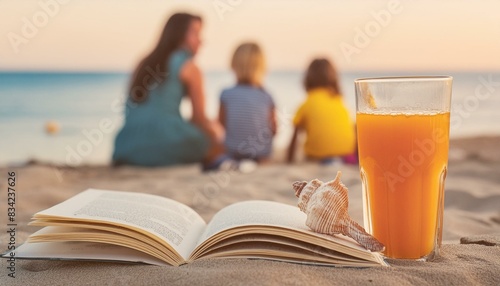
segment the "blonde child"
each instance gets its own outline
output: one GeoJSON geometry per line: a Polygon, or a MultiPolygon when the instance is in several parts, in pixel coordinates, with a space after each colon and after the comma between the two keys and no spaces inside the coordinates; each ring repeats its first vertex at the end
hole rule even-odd
{"type": "Polygon", "coordinates": [[[294,133],[289,146],[287,162],[294,162],[297,137],[301,131],[305,131],[307,136],[304,148],[305,155],[310,160],[315,160],[324,163],[328,163],[338,157],[345,159],[352,160],[355,152],[355,132],[353,123],[343,102],[338,77],[334,67],[328,59],[314,59],[309,66],[304,79],[304,86],[307,92],[307,99],[300,107],[295,115],[293,122],[295,128],[294,133]]]}
{"type": "Polygon", "coordinates": [[[219,119],[225,130],[225,144],[226,153],[234,159],[238,160],[245,159],[250,159],[259,162],[267,160],[271,156],[273,138],[276,132],[275,106],[271,95],[264,89],[262,85],[265,72],[265,61],[263,53],[260,47],[254,43],[244,43],[239,46],[234,53],[231,63],[231,67],[236,77],[236,85],[223,91],[220,97],[220,104],[219,119]]]}

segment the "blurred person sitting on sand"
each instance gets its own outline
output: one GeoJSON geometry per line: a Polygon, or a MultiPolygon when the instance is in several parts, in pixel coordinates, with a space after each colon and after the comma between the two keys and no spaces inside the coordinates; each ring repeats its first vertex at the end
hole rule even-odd
{"type": "Polygon", "coordinates": [[[205,170],[216,169],[229,159],[223,152],[222,136],[223,132],[219,124],[208,119],[205,113],[205,98],[202,73],[196,64],[194,58],[201,44],[201,37],[202,21],[200,17],[184,13],[176,13],[169,18],[164,28],[157,45],[139,64],[132,75],[126,107],[125,123],[116,138],[113,159],[115,165],[127,164],[145,166],[165,166],[190,163],[201,162],[205,170]],[[181,100],[186,96],[192,101],[192,117],[190,121],[183,120],[180,110],[181,100]]]}
{"type": "Polygon", "coordinates": [[[293,122],[295,129],[289,147],[287,160],[290,164],[294,161],[296,148],[297,137],[301,131],[305,131],[306,135],[306,141],[304,147],[304,153],[308,160],[318,161],[323,164],[328,164],[334,162],[338,157],[347,163],[355,163],[357,160],[355,155],[356,143],[355,129],[347,109],[344,104],[341,92],[338,75],[332,63],[326,59],[320,58],[312,61],[307,70],[304,80],[304,86],[307,93],[307,99],[300,107],[293,118],[293,122]]]}
{"type": "Polygon", "coordinates": [[[263,80],[265,73],[265,59],[261,48],[256,43],[242,43],[235,51],[232,57],[231,66],[236,78],[236,85],[226,89],[221,93],[220,100],[219,120],[225,129],[225,149],[227,154],[236,160],[249,159],[258,162],[264,162],[270,157],[272,150],[273,137],[276,133],[276,124],[275,107],[274,102],[271,96],[263,87],[263,80]]]}

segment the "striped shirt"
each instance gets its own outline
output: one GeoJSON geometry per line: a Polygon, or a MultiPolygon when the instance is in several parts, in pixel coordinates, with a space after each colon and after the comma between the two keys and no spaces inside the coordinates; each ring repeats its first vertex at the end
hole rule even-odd
{"type": "Polygon", "coordinates": [[[271,113],[274,108],[274,103],[271,95],[261,88],[245,85],[238,85],[223,91],[220,98],[220,104],[224,107],[226,132],[225,145],[227,153],[236,159],[258,159],[270,156],[272,149],[273,132],[271,126],[271,113]]]}

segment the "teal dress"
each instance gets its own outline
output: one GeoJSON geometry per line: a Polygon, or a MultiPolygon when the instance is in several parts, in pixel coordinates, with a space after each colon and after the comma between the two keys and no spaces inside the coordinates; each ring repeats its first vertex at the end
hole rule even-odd
{"type": "Polygon", "coordinates": [[[186,61],[191,58],[191,54],[185,50],[178,50],[170,56],[168,67],[169,72],[166,81],[149,91],[149,95],[146,101],[137,104],[128,99],[126,107],[125,122],[115,140],[115,146],[112,160],[116,164],[122,164],[146,166],[165,166],[201,162],[206,155],[209,145],[208,139],[202,131],[192,124],[181,117],[180,110],[181,101],[186,92],[179,75],[181,68],[186,61]]]}

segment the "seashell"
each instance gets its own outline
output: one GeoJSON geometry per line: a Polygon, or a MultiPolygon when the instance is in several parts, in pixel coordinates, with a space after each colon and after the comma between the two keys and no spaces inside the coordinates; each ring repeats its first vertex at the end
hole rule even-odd
{"type": "Polygon", "coordinates": [[[296,195],[299,199],[298,204],[299,209],[307,215],[306,225],[312,230],[319,233],[331,235],[338,234],[342,234],[352,238],[365,248],[371,251],[378,252],[385,250],[385,246],[375,238],[369,234],[357,223],[351,219],[348,213],[348,190],[344,184],[340,181],[341,173],[339,170],[334,180],[326,183],[316,179],[309,182],[296,182],[292,185],[296,195]]]}

